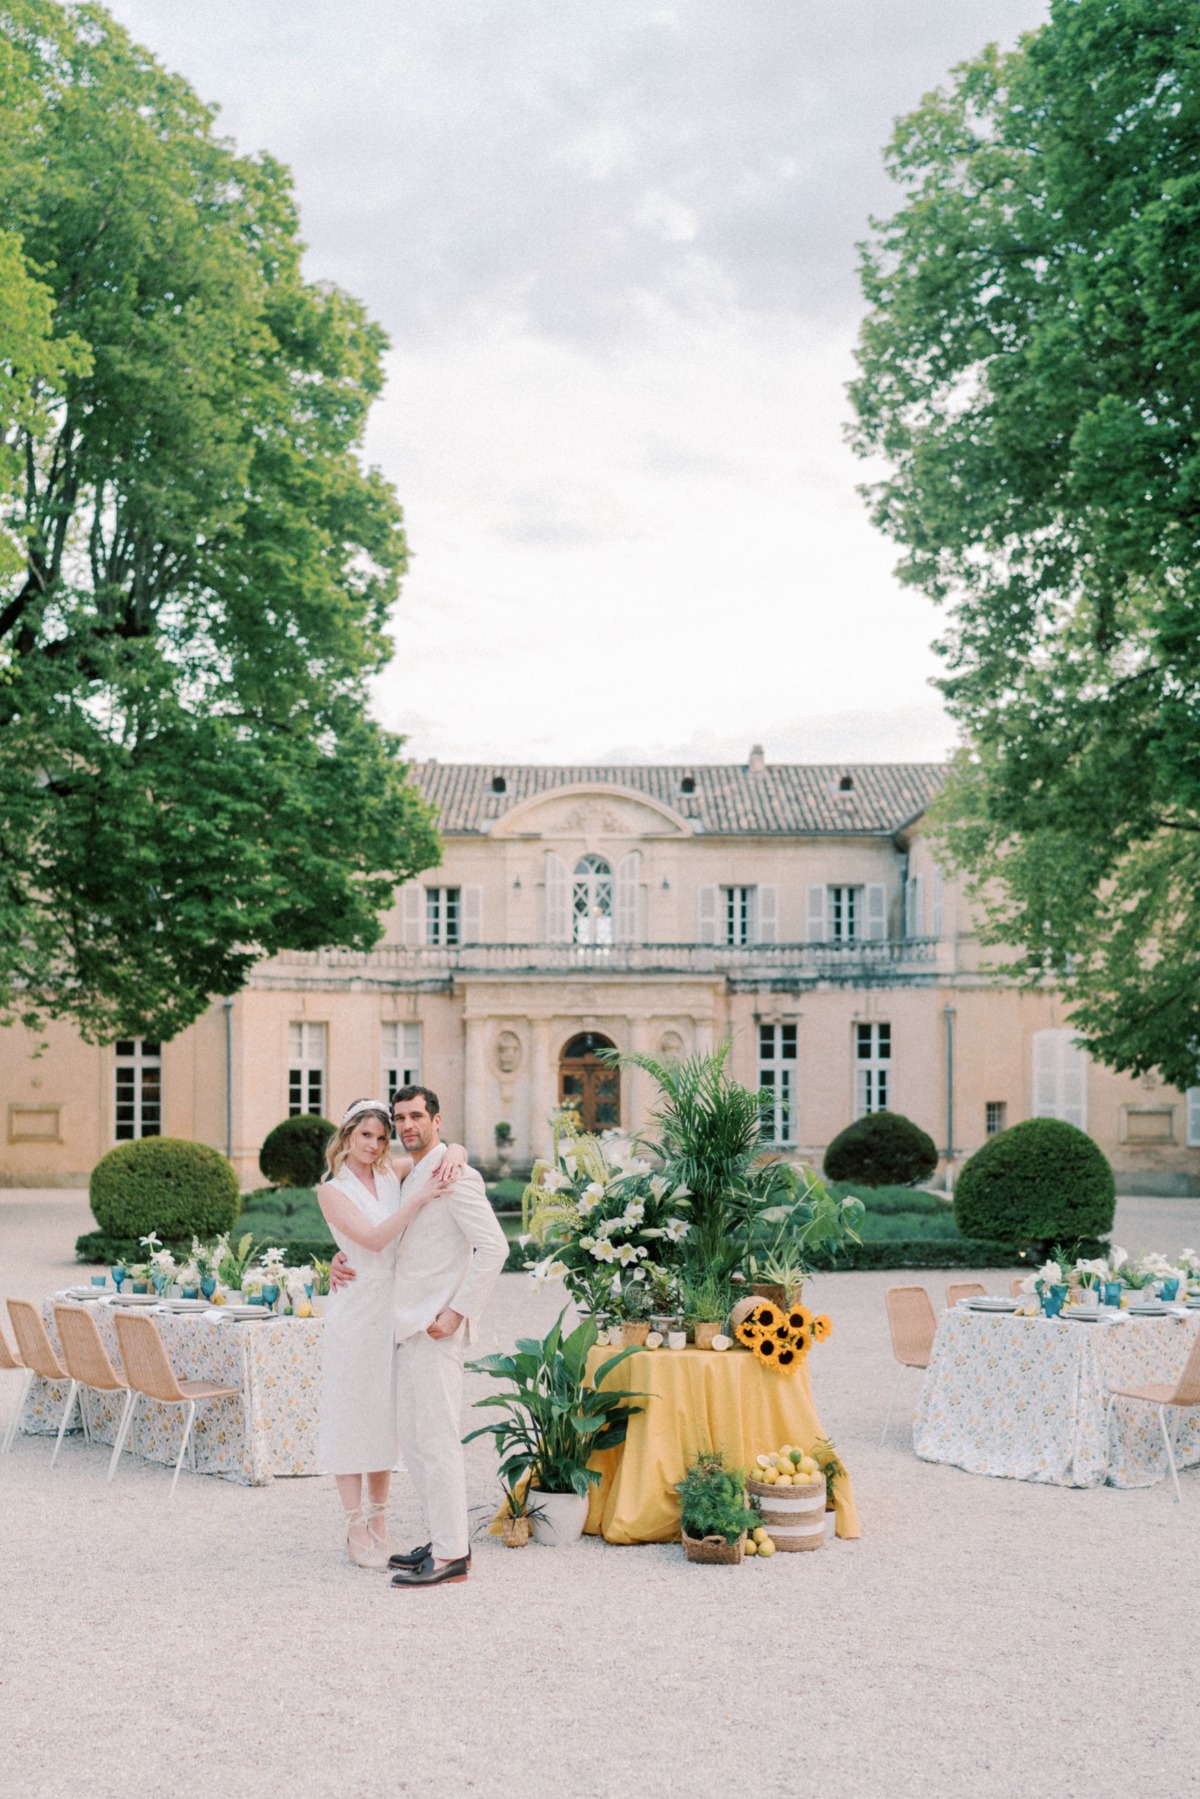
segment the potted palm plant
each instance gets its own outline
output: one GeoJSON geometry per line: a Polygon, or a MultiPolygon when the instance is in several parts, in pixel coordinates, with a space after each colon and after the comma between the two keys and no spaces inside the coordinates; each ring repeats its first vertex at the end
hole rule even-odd
{"type": "Polygon", "coordinates": [[[477,1407],[498,1409],[504,1416],[469,1433],[464,1442],[490,1433],[500,1456],[499,1475],[509,1494],[525,1481],[537,1509],[532,1523],[534,1541],[551,1546],[566,1546],[579,1540],[586,1519],[589,1491],[601,1477],[589,1464],[595,1453],[617,1447],[625,1441],[629,1417],[642,1409],[628,1403],[643,1394],[602,1387],[601,1382],[635,1350],[623,1348],[599,1364],[590,1380],[586,1371],[587,1358],[599,1335],[593,1318],[587,1317],[568,1335],[563,1335],[563,1311],[544,1340],[520,1338],[513,1353],[498,1353],[468,1364],[469,1369],[509,1383],[509,1391],[490,1394],[475,1402],[477,1407]]]}

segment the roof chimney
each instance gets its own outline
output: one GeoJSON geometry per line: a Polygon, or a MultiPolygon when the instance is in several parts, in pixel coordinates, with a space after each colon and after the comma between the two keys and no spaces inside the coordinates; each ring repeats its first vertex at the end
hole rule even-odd
{"type": "Polygon", "coordinates": [[[750,771],[756,773],[763,772],[765,768],[765,756],[762,744],[756,744],[750,749],[748,766],[750,771]]]}

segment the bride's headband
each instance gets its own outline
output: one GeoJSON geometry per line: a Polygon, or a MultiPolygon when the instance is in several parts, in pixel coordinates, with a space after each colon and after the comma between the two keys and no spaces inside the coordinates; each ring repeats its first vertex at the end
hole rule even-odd
{"type": "Polygon", "coordinates": [[[356,1102],[346,1111],[341,1122],[344,1126],[358,1115],[369,1112],[381,1112],[386,1118],[389,1113],[389,1109],[385,1101],[374,1099],[364,1099],[356,1102]]]}

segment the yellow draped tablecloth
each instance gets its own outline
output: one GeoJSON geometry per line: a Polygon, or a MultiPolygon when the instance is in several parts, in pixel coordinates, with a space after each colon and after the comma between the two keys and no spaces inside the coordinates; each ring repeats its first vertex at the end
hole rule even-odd
{"type": "MultiPolygon", "coordinates": [[[[204,1403],[198,1407],[193,1436],[197,1471],[244,1485],[267,1485],[276,1477],[316,1474],[316,1440],[320,1401],[323,1321],[282,1316],[250,1322],[214,1321],[197,1314],[169,1314],[150,1309],[177,1378],[206,1380],[238,1388],[240,1397],[204,1403]]],[[[128,1443],[132,1454],[169,1465],[176,1459],[183,1426],[182,1408],[141,1399],[128,1443]]],[[[28,1435],[57,1432],[66,1397],[67,1385],[39,1379],[32,1384],[19,1428],[28,1435]]],[[[112,1444],[125,1397],[84,1391],[84,1402],[93,1439],[112,1444]]],[[[118,1349],[112,1307],[102,1303],[91,1307],[110,1356],[117,1359],[118,1349]]],[[[41,1309],[56,1351],[59,1347],[51,1299],[41,1309]]]]}
{"type": "MultiPolygon", "coordinates": [[[[601,1384],[651,1395],[636,1402],[644,1409],[631,1419],[623,1447],[596,1455],[591,1465],[601,1471],[601,1481],[591,1492],[586,1530],[616,1544],[677,1541],[679,1536],[679,1508],[674,1488],[698,1449],[722,1448],[730,1464],[748,1468],[758,1453],[777,1450],[785,1443],[808,1450],[823,1433],[811,1395],[806,1361],[794,1373],[779,1373],[765,1367],[745,1351],[712,1352],[691,1349],[641,1351],[622,1362],[601,1384]]],[[[859,1536],[859,1527],[849,1475],[834,1484],[836,1534],[847,1539],[859,1536]]],[[[601,1345],[589,1354],[588,1375],[616,1352],[601,1345]]]]}

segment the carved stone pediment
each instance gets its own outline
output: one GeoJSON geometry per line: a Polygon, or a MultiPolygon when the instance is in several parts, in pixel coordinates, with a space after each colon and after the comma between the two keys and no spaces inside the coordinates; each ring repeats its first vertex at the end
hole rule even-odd
{"type": "Polygon", "coordinates": [[[595,842],[610,838],[681,837],[692,835],[689,821],[652,797],[612,788],[571,788],[536,795],[512,808],[492,825],[492,836],[509,835],[572,838],[595,842]]]}

